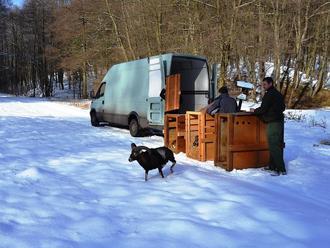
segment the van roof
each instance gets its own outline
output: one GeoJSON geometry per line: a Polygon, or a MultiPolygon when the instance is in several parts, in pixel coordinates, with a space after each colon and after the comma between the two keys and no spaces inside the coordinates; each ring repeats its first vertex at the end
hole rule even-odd
{"type": "Polygon", "coordinates": [[[181,57],[190,58],[194,59],[207,60],[206,57],[201,56],[197,55],[190,54],[178,53],[165,53],[161,54],[155,55],[148,57],[146,57],[134,60],[126,61],[119,63],[113,65],[118,65],[131,62],[137,61],[154,57],[162,56],[163,57],[168,57],[166,56],[173,57],[181,57]]]}
{"type": "Polygon", "coordinates": [[[206,60],[206,57],[197,55],[190,54],[178,53],[169,53],[165,54],[160,54],[163,55],[170,55],[180,57],[196,58],[199,59],[206,60]]]}

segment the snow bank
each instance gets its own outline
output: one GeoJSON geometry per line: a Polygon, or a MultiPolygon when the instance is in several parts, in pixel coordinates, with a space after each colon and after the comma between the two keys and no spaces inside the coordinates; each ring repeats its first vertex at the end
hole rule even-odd
{"type": "MultiPolygon", "coordinates": [[[[130,142],[155,148],[163,144],[163,137],[132,138],[128,130],[109,127],[94,128],[90,126],[88,111],[66,105],[28,98],[0,97],[0,187],[0,247],[165,247],[314,247],[327,247],[330,241],[328,231],[330,227],[330,196],[328,192],[330,172],[330,147],[320,144],[320,140],[329,136],[329,127],[310,126],[305,122],[288,120],[285,125],[285,160],[288,170],[288,176],[272,177],[260,168],[229,172],[213,166],[212,160],[204,163],[187,158],[183,153],[176,155],[177,164],[172,175],[167,166],[164,170],[165,179],[161,178],[155,170],[150,172],[149,181],[144,183],[144,170],[135,162],[129,164],[130,142]]],[[[315,110],[314,116],[324,115],[329,120],[328,110],[315,110]]]]}

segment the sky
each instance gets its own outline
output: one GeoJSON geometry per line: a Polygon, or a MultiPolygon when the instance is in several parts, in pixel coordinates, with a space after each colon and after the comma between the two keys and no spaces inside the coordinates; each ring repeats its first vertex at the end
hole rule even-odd
{"type": "Polygon", "coordinates": [[[22,6],[22,5],[24,1],[25,0],[12,0],[13,4],[14,4],[18,6],[22,6]]]}

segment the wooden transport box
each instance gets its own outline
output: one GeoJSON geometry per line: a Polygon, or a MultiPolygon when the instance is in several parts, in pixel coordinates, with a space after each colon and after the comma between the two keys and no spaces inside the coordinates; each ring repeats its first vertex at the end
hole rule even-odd
{"type": "Polygon", "coordinates": [[[214,162],[216,166],[220,166],[229,171],[235,169],[256,168],[265,166],[268,164],[269,156],[267,140],[266,135],[265,124],[257,117],[251,113],[236,113],[232,114],[216,114],[215,117],[216,134],[215,147],[215,155],[214,162]]]}
{"type": "Polygon", "coordinates": [[[164,126],[164,145],[169,148],[175,153],[184,152],[185,154],[186,150],[185,137],[185,114],[167,114],[165,115],[164,126]]]}
{"type": "Polygon", "coordinates": [[[213,117],[205,113],[199,112],[192,112],[188,111],[186,114],[186,155],[191,158],[202,161],[210,160],[214,160],[215,149],[215,121],[213,117]]]}

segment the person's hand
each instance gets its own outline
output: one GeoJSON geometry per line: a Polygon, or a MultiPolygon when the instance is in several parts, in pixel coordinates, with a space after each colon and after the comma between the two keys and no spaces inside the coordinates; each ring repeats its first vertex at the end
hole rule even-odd
{"type": "Polygon", "coordinates": [[[255,109],[254,108],[250,108],[250,112],[254,112],[255,109]]]}

